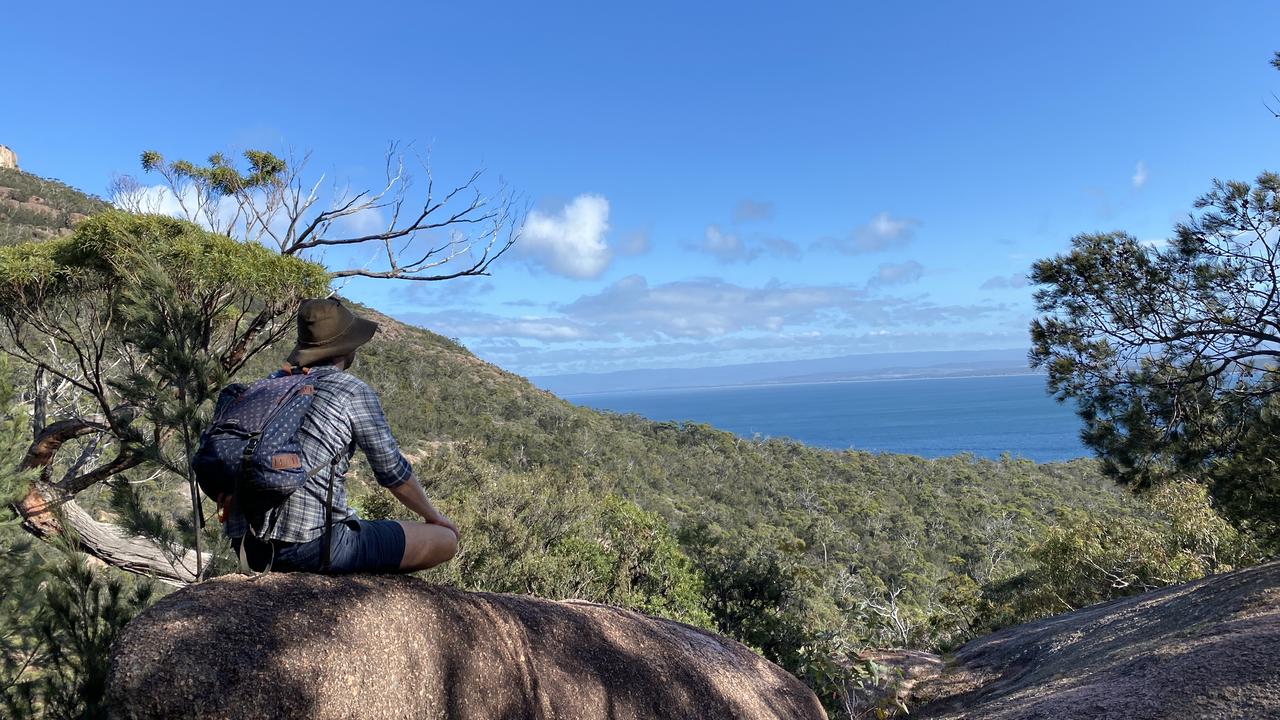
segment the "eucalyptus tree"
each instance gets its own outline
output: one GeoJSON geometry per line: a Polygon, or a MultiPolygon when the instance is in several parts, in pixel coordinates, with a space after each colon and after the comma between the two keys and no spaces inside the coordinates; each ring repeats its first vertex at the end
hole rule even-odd
{"type": "MultiPolygon", "coordinates": [[[[3,349],[34,370],[37,381],[31,400],[32,440],[20,465],[37,472],[16,504],[26,530],[46,539],[70,529],[83,550],[114,566],[176,583],[192,582],[202,576],[201,558],[157,524],[135,512],[131,530],[97,519],[78,505],[75,497],[100,483],[111,483],[126,502],[133,493],[128,480],[142,484],[176,476],[189,481],[187,458],[209,404],[221,385],[250,359],[286,334],[300,299],[328,292],[329,276],[323,266],[277,253],[257,243],[236,241],[176,218],[112,211],[86,220],[65,238],[0,248],[0,326],[3,349]]],[[[201,520],[193,485],[189,488],[197,509],[190,528],[197,538],[201,520]]]]}
{"type": "Polygon", "coordinates": [[[186,219],[228,236],[269,246],[286,256],[300,256],[338,249],[365,259],[362,263],[328,267],[334,279],[361,277],[426,282],[489,274],[489,267],[516,243],[524,214],[504,182],[499,181],[489,193],[482,186],[484,171],[473,171],[460,183],[438,188],[430,161],[391,145],[384,156],[382,179],[377,186],[363,191],[327,181],[322,173],[313,180],[308,173],[309,155],[283,158],[267,151],[245,150],[243,168],[225,153],[213,153],[203,165],[184,160],[168,160],[156,150],[141,153],[141,169],[162,179],[162,194],[129,176],[117,177],[110,192],[115,205],[134,212],[155,212],[166,205],[186,219]],[[415,163],[425,179],[420,182],[410,170],[415,163]]]}

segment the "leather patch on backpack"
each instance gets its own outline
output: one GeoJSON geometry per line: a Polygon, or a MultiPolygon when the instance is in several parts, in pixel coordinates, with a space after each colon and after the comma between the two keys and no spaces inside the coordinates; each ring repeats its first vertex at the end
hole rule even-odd
{"type": "Polygon", "coordinates": [[[312,385],[308,384],[304,385],[298,389],[299,394],[304,395],[310,395],[314,394],[314,386],[312,385]]]}
{"type": "Polygon", "coordinates": [[[298,469],[302,467],[301,459],[296,453],[280,453],[272,456],[271,462],[273,470],[283,470],[298,469]]]}

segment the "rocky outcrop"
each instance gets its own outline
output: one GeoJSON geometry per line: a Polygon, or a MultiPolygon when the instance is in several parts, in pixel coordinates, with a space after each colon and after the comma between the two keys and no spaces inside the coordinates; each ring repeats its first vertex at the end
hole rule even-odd
{"type": "Polygon", "coordinates": [[[222,578],[174,592],[127,625],[114,647],[107,695],[116,718],[560,718],[719,718],[766,719],[826,717],[813,693],[795,678],[736,642],[683,625],[612,607],[580,602],[555,602],[523,596],[464,592],[398,576],[324,576],[273,574],[254,579],[222,578]]]}
{"type": "Polygon", "coordinates": [[[1052,719],[1126,720],[1280,718],[1280,562],[1273,562],[1015,627],[976,640],[959,649],[948,669],[916,690],[916,702],[925,706],[911,709],[913,718],[1011,720],[1052,719]]]}
{"type": "Polygon", "coordinates": [[[59,237],[69,233],[76,223],[90,215],[107,209],[108,205],[100,199],[90,196],[59,182],[30,174],[16,168],[17,161],[8,148],[0,145],[0,246],[29,241],[36,241],[59,237]]]}

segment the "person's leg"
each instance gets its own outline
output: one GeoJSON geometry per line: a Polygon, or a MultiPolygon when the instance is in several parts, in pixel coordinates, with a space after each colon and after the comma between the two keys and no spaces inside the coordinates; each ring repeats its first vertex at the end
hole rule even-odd
{"type": "Polygon", "coordinates": [[[409,521],[397,521],[404,532],[404,549],[399,568],[402,572],[410,572],[427,569],[441,564],[453,558],[457,551],[457,538],[451,530],[443,526],[409,521]]]}
{"type": "MultiPolygon", "coordinates": [[[[333,574],[398,572],[405,545],[405,536],[398,522],[390,520],[370,520],[351,519],[335,524],[329,573],[333,574]]],[[[318,545],[315,549],[315,567],[319,567],[320,550],[318,545]]]]}
{"type": "MultiPolygon", "coordinates": [[[[362,573],[412,572],[433,567],[451,559],[457,551],[457,540],[452,531],[441,526],[415,522],[387,520],[352,520],[334,525],[331,574],[362,573]]],[[[319,568],[319,541],[314,541],[298,548],[312,551],[314,567],[319,568]]]]}

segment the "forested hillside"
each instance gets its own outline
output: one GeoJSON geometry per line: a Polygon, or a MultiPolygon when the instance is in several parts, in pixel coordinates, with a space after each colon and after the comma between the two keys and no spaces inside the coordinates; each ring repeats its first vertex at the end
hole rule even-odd
{"type": "Polygon", "coordinates": [[[106,203],[55,180],[41,178],[17,169],[0,168],[0,246],[53,237],[69,232],[75,222],[107,207],[106,203]]]}
{"type": "Polygon", "coordinates": [[[446,338],[377,315],[385,331],[361,353],[355,371],[380,391],[388,417],[427,478],[448,489],[453,457],[470,454],[511,472],[541,472],[580,480],[593,490],[617,493],[658,514],[678,532],[688,553],[702,563],[721,550],[732,567],[707,568],[715,573],[759,573],[796,582],[779,599],[801,612],[845,623],[849,607],[858,607],[858,631],[883,643],[931,645],[953,641],[966,632],[978,587],[1016,574],[1027,566],[1027,550],[1061,519],[1082,514],[1122,525],[1126,519],[1158,526],[1151,511],[1100,474],[1092,460],[1044,465],[1010,457],[996,462],[965,455],[929,461],[915,456],[815,449],[786,439],[746,440],[702,424],[659,422],[576,407],[480,360],[446,338]]]}

